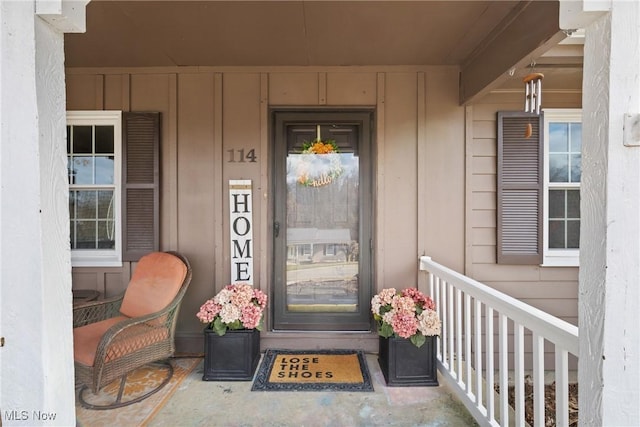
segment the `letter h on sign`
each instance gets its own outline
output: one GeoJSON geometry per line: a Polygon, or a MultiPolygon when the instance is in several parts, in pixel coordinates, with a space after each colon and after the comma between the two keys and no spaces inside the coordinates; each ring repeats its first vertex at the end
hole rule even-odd
{"type": "Polygon", "coordinates": [[[253,285],[253,271],[252,216],[252,187],[251,180],[229,180],[230,211],[231,267],[231,283],[248,283],[253,285]]]}

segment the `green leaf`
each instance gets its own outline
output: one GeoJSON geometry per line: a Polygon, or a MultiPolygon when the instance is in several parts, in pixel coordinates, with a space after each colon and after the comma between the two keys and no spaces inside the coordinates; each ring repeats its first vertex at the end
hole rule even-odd
{"type": "Polygon", "coordinates": [[[385,338],[388,338],[392,336],[394,332],[393,333],[393,329],[391,325],[386,323],[383,323],[380,327],[378,333],[379,331],[379,335],[385,338]]]}
{"type": "Polygon", "coordinates": [[[221,320],[218,316],[214,321],[213,324],[213,328],[218,335],[221,336],[225,335],[227,327],[221,320]]]}
{"type": "Polygon", "coordinates": [[[385,305],[380,308],[380,314],[383,315],[388,312],[389,312],[393,309],[391,305],[389,304],[385,305]]]}
{"type": "Polygon", "coordinates": [[[418,348],[422,346],[426,341],[426,337],[420,333],[417,333],[410,337],[410,341],[418,348]]]}
{"type": "Polygon", "coordinates": [[[244,327],[241,322],[240,320],[235,320],[235,321],[230,323],[227,325],[229,329],[236,330],[243,329],[244,327]]]}

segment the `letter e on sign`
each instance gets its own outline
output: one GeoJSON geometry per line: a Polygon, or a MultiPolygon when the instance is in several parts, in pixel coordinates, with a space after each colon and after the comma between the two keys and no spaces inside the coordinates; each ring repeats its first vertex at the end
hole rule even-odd
{"type": "Polygon", "coordinates": [[[231,277],[231,283],[248,283],[253,285],[253,241],[252,237],[253,233],[252,226],[252,185],[251,180],[229,180],[230,222],[231,277]]]}

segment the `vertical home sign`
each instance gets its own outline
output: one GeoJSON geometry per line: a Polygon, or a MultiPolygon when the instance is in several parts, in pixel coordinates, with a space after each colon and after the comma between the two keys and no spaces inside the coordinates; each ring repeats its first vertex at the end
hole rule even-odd
{"type": "Polygon", "coordinates": [[[253,252],[252,209],[252,187],[251,180],[230,180],[229,185],[230,207],[230,228],[231,250],[231,283],[248,283],[253,285],[253,252]]]}

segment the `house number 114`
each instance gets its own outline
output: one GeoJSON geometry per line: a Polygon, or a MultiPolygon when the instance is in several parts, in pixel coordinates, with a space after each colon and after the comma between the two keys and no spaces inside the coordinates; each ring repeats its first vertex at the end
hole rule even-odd
{"type": "Polygon", "coordinates": [[[227,149],[229,156],[228,162],[242,162],[240,163],[249,162],[257,162],[257,157],[255,153],[255,149],[251,149],[245,153],[245,149],[227,149]]]}

